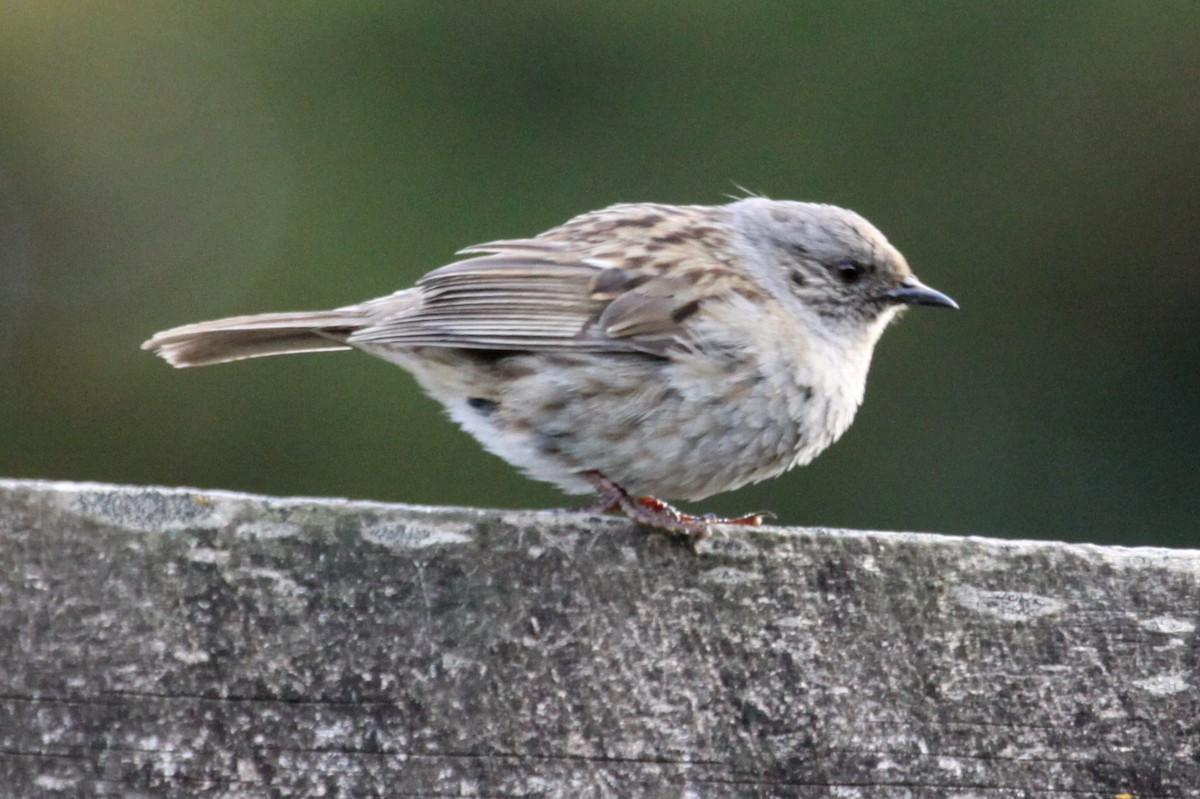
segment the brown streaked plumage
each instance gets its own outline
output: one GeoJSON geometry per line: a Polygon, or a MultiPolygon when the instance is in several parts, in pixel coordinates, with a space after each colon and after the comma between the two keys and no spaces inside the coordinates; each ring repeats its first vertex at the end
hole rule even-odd
{"type": "MultiPolygon", "coordinates": [[[[573,493],[600,492],[605,508],[622,510],[644,523],[688,533],[704,533],[717,521],[686,516],[649,497],[698,499],[773,476],[810,460],[845,432],[860,404],[874,343],[901,306],[912,304],[954,306],[953,300],[916,282],[903,258],[869,222],[844,208],[754,197],[719,206],[619,205],[578,216],[534,238],[490,242],[463,250],[464,259],[431,271],[411,289],[331,311],[242,316],[161,331],[143,345],[176,366],[194,366],[289,352],[358,349],[405,367],[484,446],[532,476],[573,493]]],[[[757,523],[755,516],[730,521],[757,523]]]]}

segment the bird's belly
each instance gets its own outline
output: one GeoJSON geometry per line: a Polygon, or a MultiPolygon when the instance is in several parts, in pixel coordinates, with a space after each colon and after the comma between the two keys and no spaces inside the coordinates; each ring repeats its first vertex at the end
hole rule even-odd
{"type": "Polygon", "coordinates": [[[514,355],[492,360],[459,360],[447,350],[440,365],[423,356],[418,364],[406,363],[429,393],[446,405],[451,417],[488,449],[535,479],[553,483],[569,494],[591,493],[591,485],[579,474],[596,469],[634,494],[647,494],[666,499],[695,500],[778,475],[797,464],[807,462],[836,438],[823,428],[831,417],[830,399],[819,387],[808,385],[779,370],[762,370],[747,362],[668,360],[635,354],[545,353],[514,355]]]}

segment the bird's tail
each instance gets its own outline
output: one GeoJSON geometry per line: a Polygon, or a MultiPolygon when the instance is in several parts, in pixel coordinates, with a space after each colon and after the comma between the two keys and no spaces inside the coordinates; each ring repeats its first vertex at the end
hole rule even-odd
{"type": "Polygon", "coordinates": [[[175,367],[199,366],[264,356],[293,353],[352,349],[345,340],[368,321],[362,309],[351,307],[323,312],[286,312],[234,317],[186,325],[159,332],[142,344],[142,349],[151,350],[175,367]]]}

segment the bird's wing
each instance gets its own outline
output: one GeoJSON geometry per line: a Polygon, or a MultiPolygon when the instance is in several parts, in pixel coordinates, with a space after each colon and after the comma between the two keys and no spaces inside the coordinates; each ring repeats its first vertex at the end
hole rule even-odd
{"type": "Polygon", "coordinates": [[[516,350],[634,351],[663,356],[673,344],[686,343],[688,321],[716,291],[715,273],[727,271],[712,258],[673,251],[669,262],[650,253],[631,260],[621,248],[614,252],[580,251],[563,242],[541,238],[493,242],[463,251],[489,253],[450,264],[429,273],[418,282],[419,301],[393,311],[385,297],[363,306],[373,321],[355,332],[347,341],[352,345],[426,346],[516,350]]]}

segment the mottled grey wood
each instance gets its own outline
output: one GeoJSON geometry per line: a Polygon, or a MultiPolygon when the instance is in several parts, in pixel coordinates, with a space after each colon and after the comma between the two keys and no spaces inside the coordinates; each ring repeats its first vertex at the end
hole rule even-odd
{"type": "Polygon", "coordinates": [[[0,795],[30,797],[486,796],[491,797],[1180,797],[1200,795],[1200,553],[813,529],[741,531],[691,547],[616,519],[567,514],[424,508],[336,500],[278,499],[214,492],[0,480],[0,795]]]}

